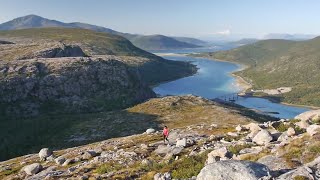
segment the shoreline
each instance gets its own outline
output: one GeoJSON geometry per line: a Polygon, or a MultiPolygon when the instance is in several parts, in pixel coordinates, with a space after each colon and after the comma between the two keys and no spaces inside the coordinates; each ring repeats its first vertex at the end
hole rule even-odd
{"type": "MultiPolygon", "coordinates": [[[[252,88],[252,84],[245,80],[244,79],[244,78],[238,75],[234,74],[234,73],[242,71],[248,68],[248,66],[244,64],[232,61],[230,61],[219,59],[213,58],[215,59],[208,57],[204,57],[194,56],[192,57],[199,58],[205,58],[216,61],[233,63],[241,66],[240,69],[230,73],[236,80],[236,84],[241,90],[238,94],[243,93],[247,90],[251,88],[252,88]]],[[[289,106],[296,107],[306,108],[312,110],[320,109],[320,107],[314,106],[304,105],[294,104],[283,102],[277,102],[277,103],[289,106]]],[[[261,96],[256,96],[252,95],[251,97],[263,98],[268,100],[272,102],[269,98],[261,96]]]]}

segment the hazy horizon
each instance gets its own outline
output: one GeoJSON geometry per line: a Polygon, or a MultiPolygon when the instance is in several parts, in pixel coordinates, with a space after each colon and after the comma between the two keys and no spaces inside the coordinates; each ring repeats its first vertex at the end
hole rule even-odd
{"type": "Polygon", "coordinates": [[[142,0],[133,2],[129,0],[107,1],[90,0],[66,1],[59,0],[53,1],[30,0],[28,1],[16,0],[0,0],[1,4],[0,10],[1,12],[0,23],[6,22],[18,17],[34,14],[50,19],[66,22],[81,22],[101,26],[122,32],[147,35],[160,34],[171,36],[185,36],[206,39],[223,39],[228,40],[246,38],[262,38],[267,34],[273,33],[282,34],[307,34],[318,35],[320,31],[320,25],[315,23],[320,14],[318,9],[320,2],[313,0],[307,3],[296,0],[286,0],[280,1],[274,0],[264,1],[242,0],[237,2],[228,0],[222,2],[214,0],[192,1],[184,1],[180,0],[172,1],[167,0],[161,1],[154,1],[142,0]]]}

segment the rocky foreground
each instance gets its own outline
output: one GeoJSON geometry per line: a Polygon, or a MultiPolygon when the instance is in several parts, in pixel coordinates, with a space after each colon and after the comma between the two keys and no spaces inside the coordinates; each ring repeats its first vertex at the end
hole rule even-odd
{"type": "MultiPolygon", "coordinates": [[[[24,156],[5,161],[0,163],[0,177],[4,179],[153,179],[157,180],[178,179],[192,179],[203,180],[212,179],[219,180],[232,179],[236,180],[273,179],[320,179],[320,128],[318,116],[308,116],[304,115],[302,119],[271,121],[256,124],[252,119],[243,117],[237,121],[239,111],[227,109],[202,98],[192,96],[178,97],[173,96],[159,99],[154,99],[141,105],[135,106],[131,110],[145,108],[145,113],[156,111],[154,107],[160,106],[158,110],[175,112],[183,111],[183,106],[193,107],[195,112],[202,107],[216,108],[222,115],[216,114],[219,118],[226,117],[227,119],[218,121],[213,114],[205,116],[192,122],[188,120],[189,115],[185,116],[186,124],[182,118],[177,123],[173,119],[166,121],[171,118],[166,115],[163,121],[172,127],[169,137],[169,144],[164,144],[161,138],[161,129],[157,127],[150,127],[145,133],[119,138],[110,139],[92,144],[57,151],[53,151],[49,148],[39,149],[39,153],[24,156]],[[227,120],[231,117],[229,125],[227,120]],[[146,110],[147,105],[151,108],[146,110]]],[[[210,110],[201,110],[203,114],[210,110]]],[[[174,116],[181,116],[173,113],[174,116]]]]}

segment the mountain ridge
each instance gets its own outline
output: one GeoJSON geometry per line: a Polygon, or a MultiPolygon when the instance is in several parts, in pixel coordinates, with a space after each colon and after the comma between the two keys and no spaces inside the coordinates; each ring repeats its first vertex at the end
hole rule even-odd
{"type": "MultiPolygon", "coordinates": [[[[165,36],[168,40],[170,37],[170,42],[174,42],[174,44],[170,43],[166,44],[167,41],[162,42],[160,38],[158,41],[153,41],[153,43],[150,43],[149,36],[140,35],[136,34],[124,33],[113,30],[109,28],[104,27],[90,24],[86,23],[76,22],[66,23],[41,17],[41,16],[31,14],[26,16],[16,18],[10,21],[0,24],[0,30],[9,30],[24,29],[33,28],[54,27],[75,28],[79,28],[93,30],[99,32],[105,32],[117,35],[124,37],[133,42],[133,44],[140,48],[150,50],[157,50],[157,48],[161,44],[162,49],[178,48],[190,48],[199,47],[199,45],[195,45],[187,42],[181,41],[172,37],[165,36]],[[144,43],[148,43],[148,46],[144,45],[144,43]],[[147,42],[143,42],[144,39],[147,42]],[[137,41],[136,45],[134,41],[137,41]]],[[[191,41],[191,39],[184,38],[185,41],[191,41]]],[[[197,43],[203,42],[198,40],[197,43]]],[[[192,41],[196,41],[193,37],[192,41]]]]}

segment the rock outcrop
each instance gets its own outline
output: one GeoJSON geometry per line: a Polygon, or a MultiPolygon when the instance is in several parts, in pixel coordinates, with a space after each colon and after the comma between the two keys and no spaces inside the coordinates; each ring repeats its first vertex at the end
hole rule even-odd
{"type": "Polygon", "coordinates": [[[83,57],[87,56],[78,45],[73,44],[55,43],[50,43],[46,44],[42,44],[42,48],[38,50],[34,51],[28,52],[15,58],[17,59],[15,60],[35,59],[36,58],[50,58],[69,57],[83,57]]]}
{"type": "Polygon", "coordinates": [[[140,102],[155,96],[151,89],[141,81],[139,73],[120,61],[114,60],[113,56],[90,57],[72,57],[49,59],[36,59],[5,62],[0,63],[0,105],[5,108],[3,111],[6,116],[35,116],[42,113],[41,111],[50,106],[50,113],[69,112],[96,112],[129,106],[129,105],[140,102]]]}

